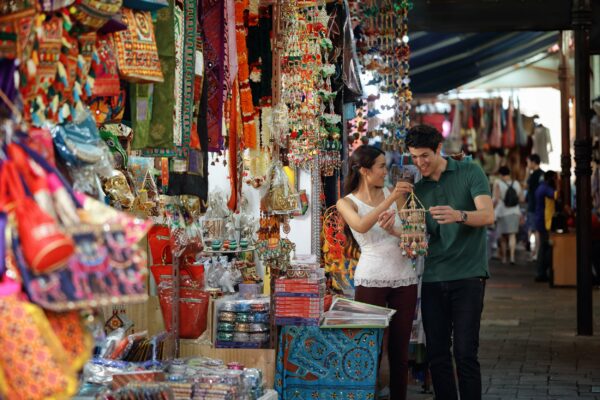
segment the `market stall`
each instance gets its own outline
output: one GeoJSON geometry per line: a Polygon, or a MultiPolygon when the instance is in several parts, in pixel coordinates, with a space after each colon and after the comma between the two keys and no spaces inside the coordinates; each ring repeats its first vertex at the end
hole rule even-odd
{"type": "MultiPolygon", "coordinates": [[[[284,399],[289,388],[284,372],[294,359],[281,358],[294,330],[304,338],[338,337],[347,354],[368,352],[373,361],[378,358],[383,330],[391,315],[353,325],[344,309],[324,320],[332,300],[321,258],[322,218],[326,196],[338,196],[344,137],[342,109],[362,95],[347,3],[299,2],[156,0],[23,0],[0,4],[0,204],[2,296],[0,306],[4,328],[0,341],[13,344],[0,358],[0,396],[7,398],[87,397],[116,398],[270,398],[276,386],[284,399]]],[[[363,387],[364,393],[374,393],[377,370],[375,361],[363,387]]],[[[399,123],[407,123],[407,109],[399,105],[399,123]]],[[[407,83],[394,89],[408,97],[407,83]]],[[[378,313],[368,309],[361,312],[368,317],[378,313]]]]}

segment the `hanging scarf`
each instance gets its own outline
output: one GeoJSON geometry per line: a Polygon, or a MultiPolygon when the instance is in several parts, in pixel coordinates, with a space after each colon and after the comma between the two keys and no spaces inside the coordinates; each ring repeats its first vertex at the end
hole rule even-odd
{"type": "Polygon", "coordinates": [[[207,119],[208,151],[217,152],[221,150],[223,145],[222,131],[223,99],[223,91],[224,71],[223,67],[224,57],[224,8],[224,0],[201,0],[199,13],[203,36],[204,50],[205,74],[206,87],[208,92],[206,105],[207,109],[207,119]]]}
{"type": "Polygon", "coordinates": [[[503,138],[505,142],[503,143],[505,148],[514,148],[516,145],[516,132],[514,122],[514,111],[513,102],[511,98],[509,101],[509,106],[506,118],[507,118],[506,127],[505,133],[503,138]]]}
{"type": "Polygon", "coordinates": [[[236,33],[239,68],[238,76],[240,89],[240,98],[242,117],[244,144],[245,148],[256,148],[256,135],[255,112],[249,80],[250,76],[248,61],[248,50],[246,44],[247,31],[244,22],[244,13],[248,8],[249,4],[248,0],[235,0],[236,33]]]}
{"type": "Polygon", "coordinates": [[[144,156],[153,156],[186,158],[190,147],[192,124],[194,113],[194,87],[197,34],[197,9],[195,0],[176,0],[167,8],[159,11],[160,18],[157,22],[157,31],[164,32],[174,32],[173,35],[157,35],[157,39],[163,72],[167,78],[164,83],[155,85],[155,89],[152,114],[153,137],[157,139],[154,146],[143,151],[144,156]]]}

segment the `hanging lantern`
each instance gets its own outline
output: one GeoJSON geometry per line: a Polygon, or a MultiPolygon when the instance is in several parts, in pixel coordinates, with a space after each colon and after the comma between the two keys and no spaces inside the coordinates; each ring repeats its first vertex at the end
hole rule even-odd
{"type": "Polygon", "coordinates": [[[408,196],[408,198],[402,209],[398,211],[402,226],[402,233],[400,239],[400,247],[404,256],[406,256],[414,260],[419,257],[427,255],[428,243],[426,228],[426,210],[413,191],[408,196]]]}

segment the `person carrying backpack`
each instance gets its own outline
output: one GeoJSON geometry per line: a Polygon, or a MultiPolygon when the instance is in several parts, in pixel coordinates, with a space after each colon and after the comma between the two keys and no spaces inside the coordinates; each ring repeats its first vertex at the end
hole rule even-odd
{"type": "Polygon", "coordinates": [[[511,265],[515,263],[516,236],[518,232],[521,217],[520,202],[523,201],[523,191],[518,181],[511,179],[509,167],[504,166],[499,169],[500,178],[494,184],[493,194],[497,231],[499,238],[499,255],[504,265],[507,260],[507,249],[511,265]]]}

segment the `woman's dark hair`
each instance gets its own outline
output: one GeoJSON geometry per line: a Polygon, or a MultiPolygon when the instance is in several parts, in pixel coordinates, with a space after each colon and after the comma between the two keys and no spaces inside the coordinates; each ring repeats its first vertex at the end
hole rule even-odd
{"type": "Polygon", "coordinates": [[[429,148],[435,152],[440,144],[444,141],[442,134],[435,128],[431,126],[422,124],[423,125],[417,125],[409,129],[405,139],[405,146],[408,148],[429,148]]]}
{"type": "MultiPolygon", "coordinates": [[[[344,194],[346,195],[350,194],[357,189],[360,181],[360,167],[371,168],[374,164],[376,159],[381,155],[385,155],[385,152],[375,146],[363,145],[355,149],[348,161],[348,170],[344,180],[344,194]]],[[[347,239],[345,247],[347,255],[356,254],[356,250],[360,248],[351,231],[349,225],[345,223],[344,228],[344,233],[347,239]]]]}
{"type": "Polygon", "coordinates": [[[501,176],[506,176],[510,175],[510,169],[506,166],[501,166],[498,171],[501,176]]]}
{"type": "Polygon", "coordinates": [[[556,189],[556,180],[557,174],[555,171],[549,170],[544,173],[544,180],[548,185],[554,189],[556,189]]]}
{"type": "Polygon", "coordinates": [[[528,159],[532,162],[539,165],[541,162],[540,156],[537,154],[532,154],[528,156],[528,159]]]}
{"type": "Polygon", "coordinates": [[[348,161],[348,171],[344,181],[344,194],[347,195],[353,192],[358,187],[360,179],[360,168],[363,167],[369,169],[374,165],[375,161],[380,155],[384,155],[385,153],[377,147],[369,145],[361,145],[352,154],[348,161]]]}

